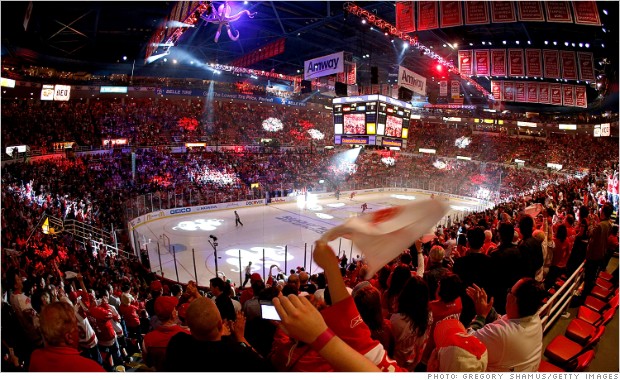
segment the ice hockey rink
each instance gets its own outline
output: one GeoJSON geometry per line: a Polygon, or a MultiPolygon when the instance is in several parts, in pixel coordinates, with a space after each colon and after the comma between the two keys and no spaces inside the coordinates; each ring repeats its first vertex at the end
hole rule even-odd
{"type": "MultiPolygon", "coordinates": [[[[311,254],[314,242],[326,231],[341,224],[348,218],[358,216],[362,211],[361,205],[367,202],[368,212],[429,198],[430,194],[409,189],[401,191],[371,192],[364,194],[356,194],[352,200],[349,192],[343,193],[338,200],[333,195],[323,198],[310,194],[306,196],[288,197],[289,201],[264,205],[228,208],[224,210],[210,211],[164,216],[157,219],[136,224],[134,236],[141,246],[148,249],[151,268],[155,272],[173,280],[178,280],[181,284],[197,278],[198,284],[204,286],[216,275],[215,250],[211,243],[216,242],[218,272],[239,285],[241,273],[251,260],[253,273],[268,274],[270,266],[275,264],[284,272],[301,266],[313,274],[322,270],[312,261],[311,254]],[[235,224],[235,209],[239,215],[243,226],[235,224]],[[176,257],[176,270],[174,263],[176,257]]],[[[468,212],[483,208],[479,200],[437,194],[435,198],[449,203],[450,210],[440,223],[445,224],[448,215],[454,220],[468,212]]],[[[360,251],[349,240],[342,238],[330,243],[335,252],[346,253],[348,257],[359,255],[360,251]]]]}

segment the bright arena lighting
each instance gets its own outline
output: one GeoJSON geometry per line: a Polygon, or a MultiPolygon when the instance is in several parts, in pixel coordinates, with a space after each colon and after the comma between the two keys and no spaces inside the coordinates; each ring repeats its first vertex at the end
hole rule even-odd
{"type": "Polygon", "coordinates": [[[383,157],[381,160],[382,163],[388,166],[394,166],[395,164],[395,159],[391,157],[383,157]]]}
{"type": "Polygon", "coordinates": [[[476,197],[477,198],[488,198],[490,194],[490,190],[481,187],[477,192],[476,197]]]}
{"type": "Polygon", "coordinates": [[[283,125],[281,121],[280,120],[276,118],[270,117],[262,122],[263,129],[267,131],[274,132],[275,132],[279,131],[283,129],[283,125]]]}
{"type": "Polygon", "coordinates": [[[318,198],[316,194],[306,193],[306,194],[297,196],[297,206],[299,209],[320,210],[323,208],[316,208],[321,206],[318,205],[318,198]]]}
{"type": "Polygon", "coordinates": [[[446,169],[447,165],[445,162],[438,160],[433,163],[433,165],[434,167],[441,170],[446,169]]]}
{"type": "Polygon", "coordinates": [[[339,203],[335,203],[327,204],[326,206],[334,208],[338,208],[346,206],[344,205],[346,204],[341,202],[339,203]]]}
{"type": "Polygon", "coordinates": [[[393,194],[390,196],[397,199],[406,200],[415,200],[416,198],[415,196],[407,195],[397,194],[393,194]]]}
{"type": "Polygon", "coordinates": [[[320,140],[324,138],[324,134],[321,132],[315,129],[309,129],[308,132],[310,134],[311,138],[316,140],[320,140]]]}
{"type": "MultiPolygon", "coordinates": [[[[261,264],[268,268],[272,265],[277,265],[281,268],[284,268],[285,256],[285,246],[267,247],[258,246],[247,249],[230,249],[225,251],[226,259],[226,263],[230,265],[232,272],[238,273],[244,268],[239,268],[239,256],[241,253],[242,262],[245,263],[252,261],[252,272],[260,272],[262,267],[261,264]],[[263,250],[265,255],[265,262],[262,261],[263,255],[263,250]]],[[[286,256],[286,261],[290,262],[296,257],[289,251],[286,256]]]]}
{"type": "Polygon", "coordinates": [[[179,222],[176,226],[172,227],[173,230],[194,231],[213,231],[217,229],[222,224],[223,220],[217,219],[198,219],[191,221],[183,221],[179,222]]]}
{"type": "Polygon", "coordinates": [[[335,218],[331,215],[322,213],[315,213],[315,214],[318,218],[323,219],[329,220],[335,218]]]}
{"type": "Polygon", "coordinates": [[[455,140],[455,146],[457,146],[459,148],[465,148],[470,145],[471,141],[471,140],[469,137],[463,136],[455,140]]]}

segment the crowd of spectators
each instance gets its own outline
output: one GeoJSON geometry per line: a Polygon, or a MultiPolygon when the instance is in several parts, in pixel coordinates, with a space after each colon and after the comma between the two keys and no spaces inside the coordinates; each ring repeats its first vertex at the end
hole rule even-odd
{"type": "MultiPolygon", "coordinates": [[[[362,152],[355,163],[344,168],[333,159],[344,150],[247,150],[243,147],[267,137],[295,147],[311,146],[308,130],[315,128],[331,139],[331,115],[300,108],[214,101],[213,123],[202,122],[208,110],[200,100],[94,100],[57,103],[11,101],[2,103],[3,144],[25,142],[47,146],[58,139],[96,145],[99,139],[126,137],[140,149],[5,164],[2,171],[2,370],[121,370],[127,367],[145,370],[324,371],[356,369],[356,350],[380,370],[463,370],[441,362],[447,330],[441,319],[460,321],[449,329],[472,335],[478,355],[467,370],[536,371],[542,353],[542,330],[535,314],[545,293],[542,284],[553,285],[555,277],[568,274],[586,259],[588,263],[587,282],[603,269],[617,246],[617,228],[596,228],[610,218],[609,206],[588,194],[603,183],[597,180],[605,169],[617,170],[617,148],[586,136],[552,135],[542,140],[476,134],[467,128],[446,126],[429,131],[422,123],[414,127],[410,147],[434,147],[438,155],[369,150],[362,152]],[[263,279],[252,273],[249,288],[241,289],[221,279],[212,280],[208,289],[157,279],[132,256],[115,255],[101,243],[67,233],[45,234],[37,226],[44,216],[77,221],[107,230],[125,225],[124,204],[142,193],[170,201],[169,194],[195,204],[206,204],[249,197],[282,196],[297,189],[316,187],[323,178],[325,191],[395,186],[416,187],[495,200],[499,205],[483,212],[465,213],[437,229],[435,240],[416,244],[383,268],[368,282],[362,281],[367,269],[362,259],[338,268],[334,253],[319,243],[314,258],[326,273],[310,277],[302,268],[263,279]],[[239,145],[239,149],[212,152],[199,148],[176,154],[165,145],[176,135],[195,140],[204,129],[218,145],[239,145]],[[590,175],[577,177],[502,164],[525,154],[534,167],[552,159],[571,168],[590,169],[590,175]],[[261,302],[274,299],[279,313],[297,308],[306,311],[283,318],[288,334],[256,315],[261,302]],[[277,132],[264,132],[261,122],[270,116],[281,120],[285,128],[277,132]],[[520,340],[490,340],[488,334],[500,325],[520,340]],[[535,219],[522,213],[530,202],[545,205],[535,219]],[[437,157],[462,153],[466,148],[474,162],[437,157]],[[472,140],[465,149],[454,146],[454,140],[464,136],[472,140]],[[197,130],[185,128],[193,123],[178,123],[181,117],[199,120],[197,130]],[[74,367],[56,357],[63,354],[75,356],[74,367]],[[588,233],[595,248],[578,244],[588,233]],[[338,338],[320,333],[328,326],[338,338]],[[487,295],[495,297],[495,309],[489,304],[487,295]],[[320,335],[306,333],[315,326],[320,335]],[[135,154],[135,173],[130,153],[135,154]],[[332,350],[341,354],[333,361],[332,350]]],[[[127,234],[116,236],[121,249],[129,250],[127,234]]]]}

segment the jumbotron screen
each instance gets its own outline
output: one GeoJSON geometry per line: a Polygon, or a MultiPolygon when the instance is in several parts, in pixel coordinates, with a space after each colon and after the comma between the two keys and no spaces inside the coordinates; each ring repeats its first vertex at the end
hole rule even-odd
{"type": "Polygon", "coordinates": [[[407,138],[412,106],[406,102],[380,95],[364,95],[366,96],[346,97],[333,99],[333,110],[335,137],[335,144],[374,145],[405,148],[407,138]]]}

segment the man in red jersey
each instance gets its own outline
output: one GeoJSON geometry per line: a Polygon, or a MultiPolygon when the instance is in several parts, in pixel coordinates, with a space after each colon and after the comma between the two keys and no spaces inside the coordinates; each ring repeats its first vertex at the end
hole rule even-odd
{"type": "Polygon", "coordinates": [[[30,372],[105,372],[102,366],[93,360],[80,356],[77,349],[79,341],[79,331],[74,310],[67,302],[54,302],[44,307],[40,315],[40,327],[45,343],[45,347],[34,351],[31,357],[29,369],[30,372]]]}
{"type": "Polygon", "coordinates": [[[177,297],[167,296],[161,296],[156,299],[154,307],[156,315],[162,324],[154,330],[145,335],[142,350],[142,355],[147,365],[155,368],[159,371],[163,370],[163,365],[165,357],[166,348],[170,339],[179,332],[189,333],[189,331],[178,325],[177,320],[178,313],[176,308],[178,301],[177,297]]]}

